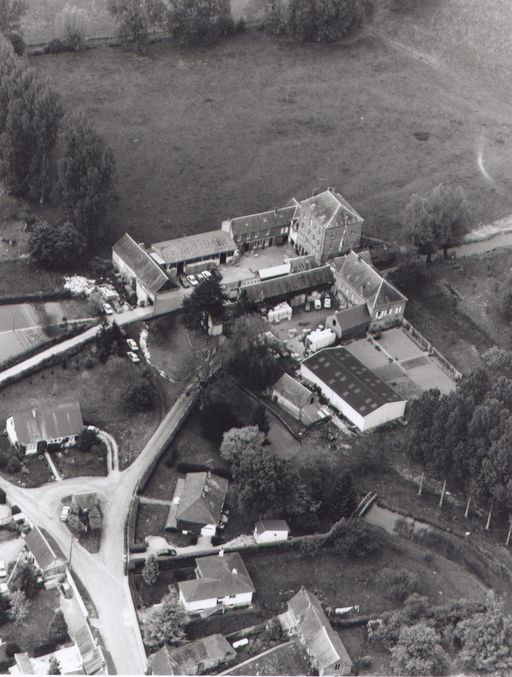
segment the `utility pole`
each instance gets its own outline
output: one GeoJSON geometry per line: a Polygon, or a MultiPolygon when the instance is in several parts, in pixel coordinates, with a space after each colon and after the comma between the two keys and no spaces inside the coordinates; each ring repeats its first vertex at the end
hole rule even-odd
{"type": "Polygon", "coordinates": [[[494,501],[491,501],[491,504],[489,510],[487,521],[485,528],[487,530],[491,529],[490,528],[491,519],[493,508],[494,501]]]}
{"type": "Polygon", "coordinates": [[[443,482],[442,490],[440,499],[439,504],[440,509],[443,505],[446,488],[446,478],[443,482]]]}
{"type": "Polygon", "coordinates": [[[470,505],[471,499],[471,498],[469,495],[468,498],[465,512],[464,517],[467,518],[468,518],[470,505]]]}
{"type": "Polygon", "coordinates": [[[424,472],[422,472],[420,479],[419,487],[418,492],[418,496],[420,496],[422,495],[422,491],[424,479],[424,472]]]}

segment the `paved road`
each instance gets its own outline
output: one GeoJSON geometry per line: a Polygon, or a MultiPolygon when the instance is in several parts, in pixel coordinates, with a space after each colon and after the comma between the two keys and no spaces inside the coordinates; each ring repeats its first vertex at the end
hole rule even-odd
{"type": "Polygon", "coordinates": [[[100,629],[106,649],[110,652],[118,674],[144,674],[146,667],[146,658],[137,620],[124,570],[124,525],[129,506],[141,476],[153,460],[168,443],[176,427],[187,414],[195,400],[194,395],[183,394],[177,400],[148,442],[137,459],[124,472],[114,471],[107,477],[72,478],[33,489],[22,489],[0,478],[0,484],[6,491],[10,501],[17,503],[31,521],[47,530],[68,557],[70,551],[71,537],[67,528],[59,519],[61,499],[77,492],[97,492],[100,498],[103,516],[103,528],[100,552],[92,555],[77,543],[72,546],[72,568],[85,586],[97,609],[100,629]]]}

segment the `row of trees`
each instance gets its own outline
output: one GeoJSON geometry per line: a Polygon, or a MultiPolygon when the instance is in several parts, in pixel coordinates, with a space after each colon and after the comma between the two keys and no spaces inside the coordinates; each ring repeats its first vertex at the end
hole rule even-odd
{"type": "Polygon", "coordinates": [[[35,261],[51,265],[64,265],[75,260],[100,234],[105,207],[110,197],[115,170],[112,152],[95,129],[91,121],[81,111],[66,115],[62,100],[13,50],[10,44],[0,35],[0,178],[11,194],[44,203],[52,199],[61,205],[67,220],[64,224],[54,227],[43,224],[37,227],[33,233],[29,247],[35,261]]]}
{"type": "Polygon", "coordinates": [[[410,419],[412,434],[408,446],[411,457],[421,465],[487,505],[492,500],[497,509],[512,510],[512,389],[512,353],[494,348],[483,355],[487,369],[477,369],[461,381],[454,392],[443,396],[436,390],[428,391],[412,403],[410,419]]]}

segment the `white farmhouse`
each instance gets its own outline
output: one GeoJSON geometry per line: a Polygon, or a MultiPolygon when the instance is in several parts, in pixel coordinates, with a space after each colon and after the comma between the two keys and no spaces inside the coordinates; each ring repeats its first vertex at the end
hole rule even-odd
{"type": "Polygon", "coordinates": [[[27,454],[36,453],[41,443],[50,444],[59,444],[63,446],[69,446],[75,443],[78,435],[84,426],[79,403],[77,401],[57,403],[43,408],[22,410],[6,419],[6,431],[11,444],[27,454]]]}
{"type": "Polygon", "coordinates": [[[239,553],[221,554],[196,559],[196,578],[178,583],[180,601],[188,613],[198,613],[205,610],[210,610],[246,606],[251,604],[255,588],[243,561],[239,553]]]}
{"type": "Polygon", "coordinates": [[[366,431],[404,416],[407,402],[376,375],[351,354],[345,347],[325,348],[302,361],[300,369],[302,378],[319,387],[322,394],[332,406],[362,431],[366,431]]]}
{"type": "Polygon", "coordinates": [[[265,519],[267,520],[262,520],[256,523],[255,528],[254,535],[256,543],[260,544],[264,543],[279,542],[285,541],[288,539],[289,531],[289,527],[286,521],[282,520],[275,520],[265,519]]]}

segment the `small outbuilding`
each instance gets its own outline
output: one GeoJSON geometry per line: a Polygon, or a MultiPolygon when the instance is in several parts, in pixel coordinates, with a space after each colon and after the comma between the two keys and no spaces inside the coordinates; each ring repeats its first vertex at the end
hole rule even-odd
{"type": "Polygon", "coordinates": [[[368,329],[371,321],[371,318],[366,304],[360,304],[338,311],[328,316],[326,320],[326,327],[332,330],[336,335],[339,340],[346,340],[364,335],[368,329]]]}
{"type": "Polygon", "coordinates": [[[278,542],[286,541],[288,538],[290,529],[286,521],[282,520],[275,520],[265,519],[267,520],[262,520],[256,523],[254,533],[255,540],[258,544],[278,542]]]}
{"type": "Polygon", "coordinates": [[[236,651],[221,634],[214,634],[185,644],[181,646],[172,648],[166,645],[150,657],[149,662],[150,673],[154,675],[199,675],[216,669],[233,661],[236,657],[236,651]]]}

